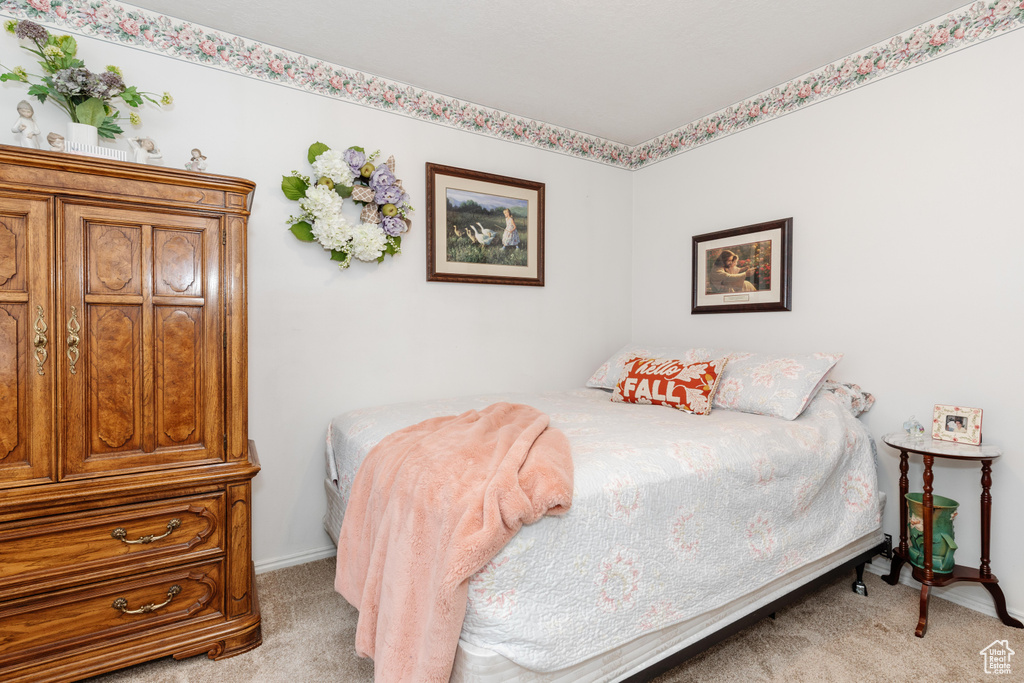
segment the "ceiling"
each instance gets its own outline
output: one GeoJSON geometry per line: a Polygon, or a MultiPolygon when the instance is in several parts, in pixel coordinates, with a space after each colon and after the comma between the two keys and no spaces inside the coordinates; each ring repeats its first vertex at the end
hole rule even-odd
{"type": "Polygon", "coordinates": [[[497,3],[478,0],[218,0],[130,0],[136,6],[462,100],[633,146],[964,6],[964,0],[859,0],[850,3],[831,0],[524,0],[497,3]]]}

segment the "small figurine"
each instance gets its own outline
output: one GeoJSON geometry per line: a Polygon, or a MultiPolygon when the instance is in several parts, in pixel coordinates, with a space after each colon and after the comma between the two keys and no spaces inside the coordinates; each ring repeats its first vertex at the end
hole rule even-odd
{"type": "Polygon", "coordinates": [[[151,138],[145,137],[136,137],[127,139],[129,145],[132,149],[134,156],[134,162],[142,164],[148,164],[151,160],[158,159],[162,159],[162,155],[156,144],[151,138]]]}
{"type": "Polygon", "coordinates": [[[39,138],[41,135],[41,131],[34,120],[34,109],[28,101],[23,100],[18,103],[17,108],[19,118],[12,128],[12,133],[19,133],[21,137],[20,143],[22,147],[29,148],[39,149],[39,138]]]}
{"type": "Polygon", "coordinates": [[[197,148],[191,150],[191,158],[185,165],[185,169],[193,171],[204,171],[207,167],[206,161],[207,157],[202,155],[201,150],[197,148]]]}
{"type": "Polygon", "coordinates": [[[922,438],[924,434],[924,426],[916,420],[914,415],[911,415],[903,424],[903,428],[909,437],[915,439],[922,438]]]}
{"type": "Polygon", "coordinates": [[[55,132],[52,132],[47,135],[46,139],[50,146],[51,151],[60,152],[65,152],[65,137],[55,132]]]}

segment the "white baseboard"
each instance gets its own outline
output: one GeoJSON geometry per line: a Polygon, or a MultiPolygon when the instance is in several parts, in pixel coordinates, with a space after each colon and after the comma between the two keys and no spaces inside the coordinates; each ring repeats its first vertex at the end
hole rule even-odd
{"type": "Polygon", "coordinates": [[[255,573],[259,574],[315,561],[336,556],[337,548],[333,545],[329,545],[321,548],[276,558],[255,562],[255,573]]]}
{"type": "MultiPolygon", "coordinates": [[[[933,587],[930,594],[987,615],[997,617],[992,599],[979,599],[956,591],[955,586],[933,587]]],[[[880,576],[885,576],[889,574],[891,565],[890,560],[877,555],[866,567],[867,571],[880,576]]],[[[910,571],[903,570],[900,576],[899,583],[920,590],[920,584],[910,576],[910,571]]],[[[1024,622],[1024,613],[1009,606],[1006,610],[1011,616],[1024,622]]]]}

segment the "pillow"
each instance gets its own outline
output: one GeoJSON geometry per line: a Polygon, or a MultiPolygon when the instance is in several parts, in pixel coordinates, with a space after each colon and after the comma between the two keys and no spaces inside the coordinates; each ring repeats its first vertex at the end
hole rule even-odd
{"type": "Polygon", "coordinates": [[[641,357],[634,357],[626,360],[624,369],[612,396],[612,401],[670,406],[691,414],[706,415],[711,411],[713,397],[727,360],[723,359],[693,363],[672,359],[641,357]]]}
{"type": "Polygon", "coordinates": [[[842,383],[826,379],[820,391],[825,391],[833,394],[848,408],[853,416],[857,417],[866,412],[874,405],[875,398],[872,394],[863,391],[859,385],[850,383],[842,383]]]}
{"type": "Polygon", "coordinates": [[[824,382],[829,372],[842,358],[841,353],[818,353],[803,355],[784,355],[741,353],[726,354],[728,365],[713,401],[714,407],[779,417],[789,420],[797,418],[812,400],[824,382]]]}
{"type": "Polygon", "coordinates": [[[613,390],[624,369],[627,360],[639,357],[677,358],[689,363],[701,361],[708,361],[715,358],[707,349],[688,349],[684,347],[652,347],[633,344],[627,344],[614,354],[598,368],[586,383],[586,387],[599,388],[613,390]]]}

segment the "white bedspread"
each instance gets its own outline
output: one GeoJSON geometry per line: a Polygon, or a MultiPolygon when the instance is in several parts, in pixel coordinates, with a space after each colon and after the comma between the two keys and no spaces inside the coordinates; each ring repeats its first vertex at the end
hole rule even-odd
{"type": "Polygon", "coordinates": [[[432,416],[455,414],[502,400],[527,403],[550,415],[552,425],[565,431],[574,451],[575,485],[572,510],[562,517],[548,517],[524,529],[487,565],[472,578],[461,640],[496,652],[529,669],[552,672],[625,643],[638,635],[704,613],[772,580],[776,576],[826,554],[880,526],[873,443],[865,428],[834,395],[822,391],[797,421],[715,409],[709,416],[693,416],[666,407],[611,403],[609,393],[596,388],[557,393],[490,396],[395,405],[352,411],[334,419],[327,433],[328,471],[346,498],[358,465],[372,447],[389,433],[432,416]]]}

